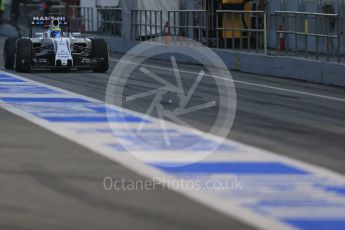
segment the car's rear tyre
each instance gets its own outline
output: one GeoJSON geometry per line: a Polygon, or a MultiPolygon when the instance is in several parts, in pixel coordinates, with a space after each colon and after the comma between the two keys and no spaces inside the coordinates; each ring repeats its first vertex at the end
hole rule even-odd
{"type": "Polygon", "coordinates": [[[32,43],[30,39],[29,39],[22,38],[17,40],[17,45],[15,58],[14,65],[14,69],[18,72],[28,72],[31,70],[30,65],[30,64],[32,60],[32,43]]]}
{"type": "Polygon", "coordinates": [[[92,39],[92,49],[94,58],[97,58],[104,59],[104,61],[98,63],[96,68],[93,69],[94,72],[99,73],[104,73],[108,70],[109,66],[109,62],[108,49],[107,42],[103,39],[92,39]]]}
{"type": "Polygon", "coordinates": [[[5,40],[4,49],[4,65],[5,69],[14,69],[14,64],[16,49],[16,44],[17,38],[8,38],[5,40]]]}

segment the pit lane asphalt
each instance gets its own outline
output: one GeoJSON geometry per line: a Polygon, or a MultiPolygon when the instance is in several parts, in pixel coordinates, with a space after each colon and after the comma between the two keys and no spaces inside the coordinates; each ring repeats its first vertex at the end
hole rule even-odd
{"type": "MultiPolygon", "coordinates": [[[[7,229],[30,228],[55,228],[78,229],[93,228],[108,229],[112,228],[129,229],[137,228],[146,229],[248,229],[245,225],[168,191],[107,193],[102,188],[102,181],[105,176],[132,178],[141,178],[126,169],[68,141],[12,115],[0,109],[2,131],[0,140],[1,156],[1,183],[5,189],[1,189],[1,217],[0,225],[7,229]]],[[[345,99],[345,89],[291,80],[241,73],[231,72],[236,84],[238,108],[233,128],[228,137],[235,140],[330,169],[345,174],[345,102],[309,95],[314,94],[329,97],[345,99]]],[[[97,74],[86,72],[54,73],[47,70],[18,75],[34,80],[98,99],[104,100],[106,87],[110,74],[97,74]]],[[[209,130],[212,113],[203,112],[200,116],[191,116],[185,119],[203,130],[209,130]]],[[[164,67],[153,71],[161,76],[171,79],[174,73],[163,68],[172,68],[169,62],[150,60],[144,64],[164,67]]],[[[128,90],[129,94],[138,92],[149,82],[138,73],[128,90]]],[[[215,92],[207,86],[207,81],[201,98],[206,100],[215,97],[215,92]]],[[[179,64],[180,69],[198,73],[200,66],[179,64]]],[[[131,108],[141,112],[145,111],[146,105],[136,104],[131,108]]],[[[111,71],[121,54],[112,54],[111,71]]],[[[4,40],[0,39],[0,48],[4,40]]]]}

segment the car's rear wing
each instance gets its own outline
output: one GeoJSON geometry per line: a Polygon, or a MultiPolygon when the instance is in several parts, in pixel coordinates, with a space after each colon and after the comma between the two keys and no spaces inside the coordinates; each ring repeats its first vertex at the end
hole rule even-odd
{"type": "Polygon", "coordinates": [[[34,27],[39,27],[47,30],[50,24],[53,19],[58,19],[60,23],[60,27],[63,28],[67,28],[67,29],[69,33],[69,18],[65,16],[30,16],[29,19],[29,25],[30,37],[32,37],[32,31],[34,27]]]}

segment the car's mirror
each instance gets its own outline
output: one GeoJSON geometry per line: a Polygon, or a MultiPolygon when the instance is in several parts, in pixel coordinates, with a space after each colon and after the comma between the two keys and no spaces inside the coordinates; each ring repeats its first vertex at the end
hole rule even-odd
{"type": "Polygon", "coordinates": [[[44,33],[40,32],[36,32],[35,35],[37,37],[43,37],[44,35],[44,33]]]}
{"type": "Polygon", "coordinates": [[[77,32],[73,32],[71,35],[74,37],[80,37],[81,35],[81,33],[77,32]]]}

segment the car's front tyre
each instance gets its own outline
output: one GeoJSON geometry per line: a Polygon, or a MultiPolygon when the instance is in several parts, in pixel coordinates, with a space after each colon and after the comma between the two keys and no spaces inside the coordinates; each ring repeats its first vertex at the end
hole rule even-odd
{"type": "Polygon", "coordinates": [[[8,38],[5,40],[4,49],[4,65],[5,69],[10,69],[10,70],[14,69],[14,64],[16,49],[16,44],[17,38],[8,38]]]}
{"type": "Polygon", "coordinates": [[[15,58],[14,65],[14,69],[18,72],[28,72],[31,70],[30,65],[30,64],[32,60],[32,43],[30,39],[22,38],[17,40],[17,45],[15,58]]]}
{"type": "Polygon", "coordinates": [[[94,58],[101,59],[105,60],[104,61],[97,64],[97,67],[93,69],[94,72],[99,73],[104,73],[108,70],[109,66],[109,62],[108,49],[107,42],[103,39],[92,39],[92,50],[94,58]]]}

